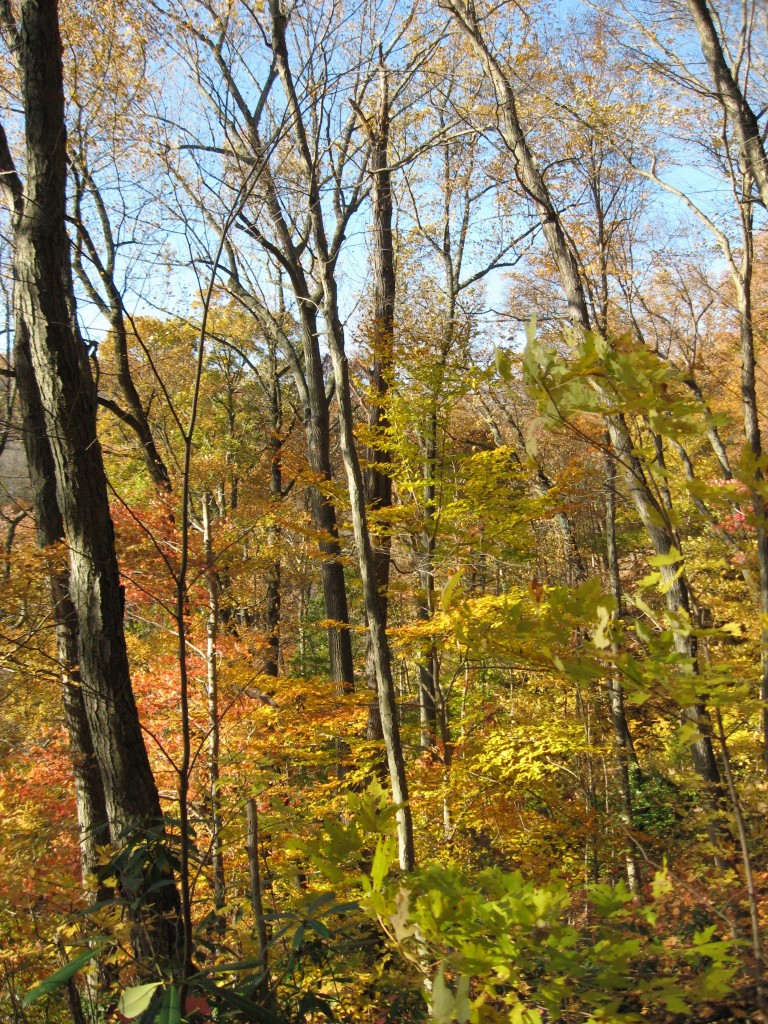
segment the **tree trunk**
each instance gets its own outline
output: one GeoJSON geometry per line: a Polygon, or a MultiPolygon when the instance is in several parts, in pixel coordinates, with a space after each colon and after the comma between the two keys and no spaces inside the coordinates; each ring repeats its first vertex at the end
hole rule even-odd
{"type": "Polygon", "coordinates": [[[332,328],[329,335],[338,399],[342,455],[347,476],[354,531],[376,674],[380,718],[387,757],[393,801],[400,806],[397,813],[400,866],[405,870],[412,870],[415,863],[413,831],[404,761],[397,712],[391,657],[377,583],[373,551],[367,524],[362,473],[355,445],[353,429],[353,415],[347,358],[344,351],[342,329],[335,310],[334,282],[329,282],[327,295],[328,313],[332,328]]]}
{"type": "Polygon", "coordinates": [[[340,560],[341,555],[335,507],[325,490],[332,480],[330,457],[330,434],[329,413],[318,340],[317,315],[315,307],[308,302],[300,302],[309,399],[309,408],[305,410],[305,423],[310,467],[319,479],[319,483],[310,488],[310,507],[313,525],[320,535],[319,546],[323,559],[321,569],[325,614],[330,623],[328,627],[329,656],[331,680],[340,684],[341,692],[350,693],[354,691],[354,668],[349,627],[349,615],[343,565],[340,560]]]}
{"type": "MultiPolygon", "coordinates": [[[[628,833],[633,827],[633,814],[631,784],[631,773],[638,774],[638,764],[625,711],[623,689],[619,678],[615,674],[608,683],[608,692],[616,753],[621,820],[628,833]]],[[[612,618],[617,619],[621,617],[621,588],[616,537],[616,473],[615,464],[610,452],[605,453],[605,504],[606,552],[610,581],[610,591],[616,604],[612,618]]],[[[632,893],[638,893],[640,884],[640,870],[631,838],[627,836],[625,854],[625,864],[628,885],[632,893]]],[[[612,639],[611,651],[614,658],[619,654],[618,644],[612,639]]]]}
{"type": "Polygon", "coordinates": [[[745,437],[752,460],[754,484],[749,490],[755,524],[759,577],[759,602],[762,619],[761,632],[761,676],[760,687],[762,739],[763,770],[768,774],[768,625],[768,530],[767,510],[764,495],[765,475],[761,467],[762,454],[762,439],[759,420],[756,386],[756,369],[751,297],[753,256],[752,207],[743,203],[742,213],[744,248],[737,292],[741,353],[741,389],[745,437]]]}
{"type": "MultiPolygon", "coordinates": [[[[22,83],[26,133],[26,185],[23,209],[16,224],[14,264],[16,325],[27,339],[54,465],[56,500],[62,519],[70,556],[70,592],[79,625],[78,650],[86,714],[100,771],[112,840],[119,843],[138,829],[162,827],[162,814],[144,743],[130,680],[123,626],[123,593],[119,578],[102,455],[96,432],[96,394],[85,349],[76,327],[68,240],[65,228],[66,143],[61,51],[56,0],[23,0],[17,50],[22,83]]],[[[155,949],[175,958],[178,897],[173,884],[156,888],[148,899],[157,915],[155,949]]]]}
{"type": "Polygon", "coordinates": [[[211,526],[211,495],[205,492],[202,502],[203,541],[209,609],[206,624],[206,686],[208,710],[208,767],[211,849],[213,876],[214,905],[217,910],[224,906],[225,896],[225,882],[223,852],[221,836],[221,808],[219,756],[220,740],[218,701],[218,654],[217,647],[219,616],[219,593],[211,526]]]}
{"type": "MultiPolygon", "coordinates": [[[[389,128],[389,101],[386,71],[382,64],[379,74],[379,95],[375,120],[370,128],[373,229],[373,280],[374,302],[371,342],[373,360],[371,381],[373,396],[368,418],[372,437],[371,447],[366,454],[368,465],[365,475],[365,498],[370,509],[376,513],[392,506],[392,480],[387,468],[391,462],[391,455],[385,442],[389,423],[386,398],[394,368],[394,316],[396,293],[396,283],[392,226],[393,212],[390,170],[388,166],[389,128]]],[[[387,625],[391,538],[387,528],[380,526],[376,534],[373,550],[374,568],[384,625],[387,625]]],[[[371,640],[369,636],[366,651],[367,686],[375,695],[369,707],[367,734],[368,739],[381,739],[381,725],[376,694],[376,670],[371,640]]]]}
{"type": "Polygon", "coordinates": [[[706,0],[688,0],[688,6],[699,37],[702,52],[709,68],[719,102],[727,112],[734,126],[739,143],[743,165],[749,172],[757,185],[763,203],[768,209],[768,158],[757,118],[727,63],[721,42],[710,10],[706,0]]]}
{"type": "MultiPolygon", "coordinates": [[[[424,526],[422,534],[422,549],[420,553],[419,578],[418,617],[421,621],[430,622],[434,613],[435,590],[434,567],[436,543],[436,509],[437,435],[438,427],[436,406],[432,408],[428,419],[423,468],[424,526]]],[[[439,685],[436,654],[433,643],[429,643],[422,653],[419,663],[419,677],[421,744],[422,749],[435,748],[437,736],[437,689],[439,685]]]]}
{"type": "Polygon", "coordinates": [[[391,665],[391,657],[377,585],[373,552],[367,521],[363,475],[355,443],[349,370],[344,343],[344,331],[340,320],[334,262],[330,257],[317,171],[306,132],[291,70],[285,36],[285,19],[278,0],[269,0],[272,48],[288,102],[294,136],[307,184],[307,204],[313,238],[322,272],[322,307],[333,365],[339,414],[340,445],[347,479],[356,547],[376,672],[380,715],[387,757],[393,801],[398,805],[397,820],[400,865],[405,870],[412,870],[415,863],[412,822],[391,665]]]}
{"type": "MultiPolygon", "coordinates": [[[[266,246],[279,261],[289,278],[298,309],[304,365],[295,356],[291,360],[298,389],[303,401],[303,421],[306,433],[308,462],[317,482],[309,488],[310,510],[313,527],[318,532],[325,617],[328,621],[329,664],[331,680],[338,683],[342,692],[354,692],[354,669],[345,578],[341,555],[335,506],[329,492],[333,477],[331,468],[329,400],[326,393],[318,330],[318,307],[323,293],[312,293],[301,263],[301,254],[295,243],[280,203],[279,191],[266,160],[261,178],[267,193],[266,206],[278,240],[266,246]]],[[[260,305],[233,275],[237,294],[252,310],[270,335],[281,340],[289,355],[293,353],[291,342],[271,320],[260,315],[260,305]]],[[[262,148],[257,125],[252,124],[254,148],[260,153],[262,148]]],[[[255,238],[264,243],[261,233],[254,230],[255,238]]]]}
{"type": "MultiPolygon", "coordinates": [[[[108,841],[108,819],[104,791],[85,710],[81,673],[79,667],[77,618],[70,596],[67,569],[52,567],[49,582],[57,643],[57,652],[62,678],[62,697],[74,777],[83,882],[87,885],[88,876],[94,872],[97,864],[96,847],[108,841]]],[[[22,418],[22,430],[29,473],[39,546],[45,548],[64,542],[64,529],[56,497],[53,458],[47,436],[44,415],[32,369],[25,326],[21,323],[17,326],[14,361],[22,418]]],[[[95,891],[93,896],[100,899],[108,894],[95,891]]]]}
{"type": "MultiPolygon", "coordinates": [[[[281,560],[277,553],[268,570],[265,623],[267,635],[267,655],[263,669],[264,674],[275,677],[279,676],[280,656],[281,593],[281,560]]],[[[271,364],[270,400],[271,430],[270,498],[276,516],[283,494],[281,457],[282,447],[282,416],[280,396],[280,387],[276,362],[276,353],[274,349],[270,352],[271,364]]],[[[278,522],[272,522],[268,528],[269,544],[278,553],[281,540],[281,530],[278,522]]]]}

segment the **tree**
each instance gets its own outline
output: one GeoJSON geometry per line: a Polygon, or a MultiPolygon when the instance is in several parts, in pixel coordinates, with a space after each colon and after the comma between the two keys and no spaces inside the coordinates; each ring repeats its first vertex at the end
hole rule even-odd
{"type": "Polygon", "coordinates": [[[68,151],[72,187],[70,216],[74,229],[73,270],[86,298],[106,321],[109,331],[102,344],[110,353],[116,396],[110,395],[101,380],[100,404],[110,409],[136,437],[151,481],[164,492],[170,489],[169,473],[155,439],[147,410],[133,381],[129,348],[139,342],[136,323],[126,308],[126,296],[137,245],[144,249],[139,258],[148,259],[153,204],[148,197],[149,183],[158,181],[142,138],[143,114],[152,88],[144,74],[150,46],[145,25],[139,11],[124,11],[117,6],[95,18],[93,13],[84,9],[69,19],[66,80],[70,83],[67,107],[70,124],[68,151]]]}
{"type": "MultiPolygon", "coordinates": [[[[262,247],[273,270],[281,267],[293,294],[301,342],[296,347],[284,326],[263,301],[262,290],[240,269],[247,261],[231,243],[227,247],[232,295],[247,307],[281,347],[292,369],[302,402],[309,466],[318,478],[309,491],[313,520],[323,558],[322,575],[331,675],[344,688],[350,690],[355,686],[348,606],[336,510],[331,494],[330,416],[318,322],[321,293],[303,235],[303,224],[296,220],[292,188],[284,188],[280,173],[282,156],[286,156],[284,114],[272,111],[268,103],[276,78],[276,68],[253,54],[253,64],[263,69],[263,76],[257,84],[258,99],[250,105],[248,97],[253,71],[248,61],[239,60],[240,42],[230,55],[224,44],[234,27],[224,18],[216,32],[205,30],[205,16],[197,20],[193,6],[189,13],[174,14],[173,21],[189,36],[194,72],[219,124],[220,137],[210,146],[185,142],[187,148],[216,151],[242,175],[250,175],[254,159],[261,168],[256,186],[237,223],[241,237],[262,247]]],[[[346,204],[332,245],[340,246],[348,223],[359,205],[359,200],[346,204]]],[[[262,27],[250,13],[245,21],[250,47],[261,38],[262,27]]],[[[292,160],[285,159],[284,167],[292,171],[292,160]]],[[[216,201],[226,202],[226,196],[216,196],[216,201]]]]}
{"type": "MultiPolygon", "coordinates": [[[[70,555],[69,590],[77,619],[77,642],[85,710],[104,792],[104,801],[112,840],[119,845],[138,830],[160,827],[163,816],[142,736],[130,679],[123,627],[123,604],[103,463],[96,433],[96,395],[85,348],[77,332],[68,242],[65,226],[66,148],[61,49],[56,0],[29,0],[21,5],[18,26],[5,10],[4,29],[17,56],[25,121],[25,184],[19,178],[5,135],[0,136],[5,190],[14,207],[14,302],[17,351],[23,362],[28,352],[33,373],[22,375],[20,397],[25,416],[42,407],[45,419],[45,435],[52,458],[55,494],[70,555]]],[[[177,896],[172,884],[148,896],[160,948],[173,962],[178,955],[176,930],[177,896]]]]}
{"type": "MultiPolygon", "coordinates": [[[[334,238],[329,239],[322,207],[320,167],[313,154],[317,149],[303,117],[287,43],[286,28],[287,20],[280,7],[280,0],[270,0],[269,12],[272,47],[285,96],[292,131],[306,188],[308,225],[318,258],[322,309],[333,366],[337,401],[341,451],[347,478],[353,526],[377,683],[379,710],[393,799],[397,807],[400,866],[411,871],[415,861],[412,820],[398,719],[390,649],[386,634],[386,619],[379,593],[374,555],[366,514],[364,480],[355,441],[349,370],[338,298],[338,282],[334,273],[342,237],[337,223],[334,238]]],[[[357,197],[347,202],[348,212],[359,205],[361,188],[358,177],[357,197]]],[[[359,108],[367,81],[363,80],[355,100],[359,108]]]]}
{"type": "MultiPolygon", "coordinates": [[[[522,188],[534,205],[566,296],[570,318],[577,329],[588,333],[592,327],[583,280],[560,213],[528,142],[520,120],[515,90],[500,61],[489,48],[474,8],[460,0],[446,0],[445,5],[468,40],[493,84],[500,107],[501,119],[499,130],[505,144],[515,161],[515,173],[522,188]]],[[[650,488],[642,465],[637,456],[624,415],[620,412],[607,417],[608,431],[617,460],[623,468],[627,487],[641,520],[658,555],[665,559],[675,548],[675,537],[668,518],[650,488]]],[[[720,776],[709,732],[708,720],[703,703],[687,708],[685,714],[699,729],[701,736],[692,746],[694,763],[703,780],[715,788],[720,786],[720,776]]],[[[690,617],[691,605],[687,581],[678,572],[679,567],[673,564],[661,570],[665,581],[667,606],[672,614],[683,613],[690,617]]],[[[681,633],[676,633],[676,645],[680,653],[695,656],[695,642],[681,633]]]]}
{"type": "MultiPolygon", "coordinates": [[[[390,166],[390,128],[391,104],[387,71],[379,51],[380,64],[377,103],[371,118],[359,113],[369,137],[373,236],[373,308],[370,328],[371,366],[371,399],[368,421],[372,440],[367,456],[369,464],[365,472],[365,496],[370,515],[386,514],[392,505],[391,454],[385,441],[389,422],[386,403],[394,369],[396,278],[393,221],[392,174],[390,166]]],[[[383,621],[386,628],[388,614],[388,595],[391,553],[391,536],[385,525],[374,538],[375,573],[383,621]]],[[[381,725],[377,701],[373,700],[369,713],[368,734],[371,739],[381,739],[381,725]]],[[[366,670],[369,689],[376,692],[377,678],[372,645],[369,637],[366,653],[366,670]]]]}
{"type": "Polygon", "coordinates": [[[729,67],[724,50],[724,41],[716,26],[716,9],[705,0],[687,0],[687,6],[699,38],[703,54],[711,75],[718,102],[728,114],[739,142],[742,163],[752,177],[764,207],[768,208],[768,157],[764,142],[764,133],[760,126],[758,116],[746,98],[746,85],[750,71],[753,37],[752,26],[755,14],[753,4],[748,4],[743,7],[739,49],[733,62],[733,67],[729,67]],[[743,67],[745,78],[743,87],[738,76],[743,67]]]}

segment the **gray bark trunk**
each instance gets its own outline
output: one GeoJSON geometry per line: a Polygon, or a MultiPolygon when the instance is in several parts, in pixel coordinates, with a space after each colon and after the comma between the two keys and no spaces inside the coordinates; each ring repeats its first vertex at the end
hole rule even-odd
{"type": "MultiPolygon", "coordinates": [[[[607,684],[616,753],[621,819],[628,834],[633,825],[633,810],[631,786],[631,773],[639,770],[625,709],[623,689],[619,678],[614,675],[607,684]]],[[[606,557],[609,573],[610,591],[616,603],[613,618],[621,617],[621,589],[616,532],[616,469],[611,453],[607,452],[605,456],[605,511],[606,557]]],[[[625,859],[627,881],[631,892],[638,893],[640,884],[640,870],[631,838],[627,836],[625,859]]],[[[619,652],[618,643],[612,640],[611,649],[614,658],[619,652]]]]}
{"type": "MultiPolygon", "coordinates": [[[[346,589],[338,532],[335,506],[322,489],[322,485],[310,488],[310,508],[314,527],[320,534],[319,546],[323,559],[321,571],[325,613],[328,620],[333,624],[328,627],[328,637],[331,680],[339,683],[342,691],[348,693],[354,691],[354,673],[346,589]]],[[[309,299],[301,300],[299,296],[309,404],[305,412],[305,423],[310,467],[324,484],[332,482],[330,456],[330,430],[329,413],[319,345],[316,307],[309,299]]]]}
{"type": "Polygon", "coordinates": [[[206,684],[208,711],[208,760],[211,854],[213,877],[214,906],[219,909],[225,904],[225,882],[223,852],[221,832],[220,757],[220,739],[218,697],[218,653],[217,649],[219,614],[219,590],[213,546],[211,523],[211,495],[205,493],[202,502],[203,541],[209,609],[206,624],[206,684]]]}
{"type": "Polygon", "coordinates": [[[699,37],[702,52],[709,68],[719,102],[728,113],[737,134],[744,167],[749,170],[757,186],[763,204],[768,208],[768,160],[757,118],[727,63],[724,51],[710,10],[706,0],[688,0],[688,6],[699,37]]]}
{"type": "Polygon", "coordinates": [[[415,863],[412,822],[404,760],[400,734],[390,653],[377,585],[373,551],[367,521],[363,475],[355,443],[354,424],[348,363],[344,343],[344,334],[339,315],[334,263],[330,257],[316,167],[308,140],[291,70],[285,36],[285,16],[281,13],[279,0],[269,0],[272,46],[291,115],[294,133],[306,180],[308,208],[314,241],[322,270],[323,312],[333,364],[339,415],[340,443],[348,485],[354,533],[377,680],[379,707],[393,801],[398,805],[397,822],[400,866],[405,870],[412,870],[415,863]]]}

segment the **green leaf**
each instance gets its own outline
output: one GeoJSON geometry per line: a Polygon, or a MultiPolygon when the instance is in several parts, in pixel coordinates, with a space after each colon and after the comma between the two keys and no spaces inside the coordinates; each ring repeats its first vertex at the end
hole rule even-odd
{"type": "Polygon", "coordinates": [[[218,986],[205,978],[198,986],[209,994],[214,999],[222,1002],[244,1014],[247,1020],[252,1021],[256,1024],[285,1024],[285,1018],[270,1011],[260,1006],[231,988],[218,986]]]}
{"type": "Polygon", "coordinates": [[[685,746],[690,746],[704,738],[699,730],[698,724],[692,721],[686,721],[680,727],[677,734],[679,742],[685,746]]]}
{"type": "Polygon", "coordinates": [[[441,603],[443,610],[447,612],[450,608],[455,598],[461,594],[460,582],[465,570],[461,569],[451,576],[441,594],[441,603]]]}
{"type": "Polygon", "coordinates": [[[393,930],[396,941],[399,943],[412,936],[416,933],[417,929],[416,925],[412,923],[410,911],[410,898],[407,889],[401,887],[398,892],[395,901],[395,913],[391,915],[389,919],[393,930]]]}
{"type": "Polygon", "coordinates": [[[129,1020],[138,1016],[149,1006],[156,990],[163,982],[156,982],[128,988],[122,994],[118,1003],[118,1011],[129,1020]]]}
{"type": "Polygon", "coordinates": [[[510,382],[512,378],[511,361],[509,355],[502,349],[497,347],[495,351],[495,359],[496,369],[499,375],[506,383],[510,382]]]}
{"type": "Polygon", "coordinates": [[[678,548],[672,547],[666,555],[657,555],[648,558],[649,564],[655,567],[673,566],[682,560],[682,556],[678,548]]]}
{"type": "Polygon", "coordinates": [[[598,605],[597,610],[598,623],[594,632],[592,641],[595,647],[599,649],[604,649],[610,646],[609,628],[611,620],[611,611],[605,605],[598,605]]]}
{"type": "Polygon", "coordinates": [[[455,1013],[457,1021],[461,1024],[468,1024],[471,1018],[470,989],[470,978],[462,975],[458,980],[457,984],[455,1013]]]}
{"type": "Polygon", "coordinates": [[[384,879],[388,873],[394,857],[394,843],[392,837],[389,837],[379,840],[376,848],[371,869],[371,881],[373,889],[377,891],[381,889],[384,879]]]}
{"type": "Polygon", "coordinates": [[[537,423],[542,421],[538,418],[529,425],[529,429],[525,439],[525,447],[526,453],[530,458],[536,460],[538,453],[538,445],[537,440],[533,431],[533,426],[537,423]]]}
{"type": "Polygon", "coordinates": [[[661,593],[666,594],[671,588],[675,581],[681,577],[685,569],[685,566],[681,564],[678,568],[674,575],[662,582],[659,587],[661,593]]]}
{"type": "Polygon", "coordinates": [[[158,1024],[181,1024],[181,1019],[180,996],[179,991],[174,985],[165,990],[158,1020],[158,1024]]]}
{"type": "Polygon", "coordinates": [[[638,581],[638,586],[642,589],[648,589],[648,588],[656,585],[661,579],[661,574],[658,572],[653,572],[648,574],[638,581]]]}
{"type": "Polygon", "coordinates": [[[256,967],[263,967],[262,962],[259,958],[253,958],[248,960],[222,963],[203,969],[192,976],[196,980],[217,973],[231,973],[249,970],[256,967]]]}
{"type": "Polygon", "coordinates": [[[663,869],[656,872],[652,884],[652,895],[654,900],[658,899],[663,895],[668,894],[673,888],[672,883],[669,879],[666,864],[663,869]]]}
{"type": "Polygon", "coordinates": [[[306,922],[307,927],[323,939],[332,939],[332,933],[324,923],[312,918],[308,918],[306,922]]]}
{"type": "Polygon", "coordinates": [[[83,967],[102,951],[102,946],[100,945],[78,956],[49,976],[28,992],[23,999],[23,1005],[26,1006],[42,997],[50,994],[67,982],[83,967]]]}
{"type": "Polygon", "coordinates": [[[453,1019],[456,1002],[455,998],[445,980],[442,965],[438,970],[433,980],[431,998],[431,1013],[434,1020],[441,1024],[446,1024],[453,1019]]]}
{"type": "Polygon", "coordinates": [[[679,1014],[687,1016],[690,1012],[690,1007],[683,998],[681,993],[673,988],[660,991],[659,996],[665,1007],[671,1013],[679,1014]]]}

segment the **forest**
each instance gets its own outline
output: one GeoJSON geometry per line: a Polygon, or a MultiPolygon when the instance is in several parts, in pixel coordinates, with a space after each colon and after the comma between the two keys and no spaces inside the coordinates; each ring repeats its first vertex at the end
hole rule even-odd
{"type": "Polygon", "coordinates": [[[9,1024],[299,1024],[768,1022],[768,454],[768,5],[759,0],[0,0],[0,306],[4,352],[0,362],[0,1020],[9,1024]]]}

